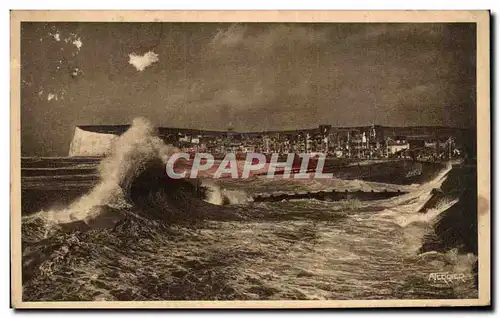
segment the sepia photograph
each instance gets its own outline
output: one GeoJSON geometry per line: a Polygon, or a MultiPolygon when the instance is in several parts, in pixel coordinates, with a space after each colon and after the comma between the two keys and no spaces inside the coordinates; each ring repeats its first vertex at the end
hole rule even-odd
{"type": "Polygon", "coordinates": [[[11,11],[11,217],[12,305],[17,308],[294,308],[490,306],[490,174],[489,11],[313,11],[309,12],[67,11],[11,11]]]}

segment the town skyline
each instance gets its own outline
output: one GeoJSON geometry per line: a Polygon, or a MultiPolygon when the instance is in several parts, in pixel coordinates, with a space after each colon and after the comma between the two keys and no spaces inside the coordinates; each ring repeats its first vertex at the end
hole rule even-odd
{"type": "Polygon", "coordinates": [[[148,117],[155,126],[197,127],[209,130],[226,130],[229,125],[238,131],[259,131],[301,129],[314,126],[320,121],[337,126],[361,126],[370,121],[382,125],[475,127],[475,25],[466,23],[88,23],[23,23],[21,27],[21,145],[23,155],[60,155],[64,153],[76,124],[128,124],[136,117],[148,117]]]}
{"type": "MultiPolygon", "coordinates": [[[[394,128],[441,128],[461,130],[474,130],[476,127],[459,127],[455,126],[433,125],[402,125],[398,126],[392,125],[370,124],[359,125],[349,126],[347,125],[343,126],[339,126],[331,124],[325,123],[319,123],[315,126],[310,126],[302,128],[291,129],[281,130],[276,129],[264,130],[237,130],[229,126],[226,130],[220,129],[209,129],[189,127],[171,126],[154,126],[157,128],[162,128],[198,131],[227,133],[229,131],[236,133],[248,133],[271,132],[287,132],[300,131],[313,130],[319,128],[317,127],[323,125],[330,126],[333,128],[345,129],[368,128],[373,126],[377,127],[394,128]]],[[[76,124],[75,127],[130,127],[131,124],[101,124],[97,125],[91,124],[83,124],[76,124]]]]}
{"type": "MultiPolygon", "coordinates": [[[[359,127],[334,127],[330,125],[320,125],[314,128],[284,131],[239,132],[231,130],[219,131],[165,127],[156,127],[156,134],[166,144],[191,153],[206,152],[218,155],[230,153],[238,154],[255,152],[270,153],[323,153],[330,156],[346,158],[379,158],[395,156],[403,156],[402,152],[415,150],[420,148],[428,150],[418,150],[418,153],[426,153],[425,158],[437,158],[445,154],[439,151],[439,145],[445,145],[451,158],[452,147],[459,154],[461,150],[474,153],[474,135],[471,130],[442,127],[391,127],[375,125],[359,127]]],[[[147,120],[138,118],[133,123],[132,128],[128,125],[102,125],[80,126],[75,127],[73,139],[70,145],[69,156],[104,156],[109,152],[116,139],[130,129],[150,125],[147,120]]],[[[417,155],[422,160],[425,155],[417,155]]],[[[414,151],[412,156],[417,156],[414,151]]]]}

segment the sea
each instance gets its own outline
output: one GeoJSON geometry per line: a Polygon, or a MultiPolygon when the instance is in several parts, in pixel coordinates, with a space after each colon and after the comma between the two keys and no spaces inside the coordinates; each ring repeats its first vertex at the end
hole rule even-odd
{"type": "Polygon", "coordinates": [[[477,249],[460,236],[477,237],[477,229],[464,217],[460,227],[442,220],[457,218],[450,213],[472,213],[462,202],[468,183],[458,182],[463,172],[458,166],[444,164],[423,182],[400,184],[334,177],[330,179],[300,179],[259,176],[242,179],[200,177],[196,182],[205,190],[202,196],[190,182],[166,180],[159,172],[174,149],[156,137],[154,127],[143,123],[134,125],[117,140],[106,158],[77,157],[47,158],[28,157],[22,159],[22,296],[24,301],[237,300],[359,300],[382,299],[454,299],[477,298],[477,249]],[[276,202],[254,202],[255,195],[320,191],[368,191],[401,190],[404,194],[389,199],[364,201],[353,198],[337,201],[305,199],[276,202]]]}

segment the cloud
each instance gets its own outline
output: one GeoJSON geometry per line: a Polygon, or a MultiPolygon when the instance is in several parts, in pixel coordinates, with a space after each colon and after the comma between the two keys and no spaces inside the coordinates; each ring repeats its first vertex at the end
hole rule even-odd
{"type": "Polygon", "coordinates": [[[257,57],[273,55],[278,51],[284,48],[302,49],[313,46],[322,44],[328,41],[327,33],[325,29],[302,25],[294,25],[280,24],[267,27],[260,30],[250,26],[241,24],[233,24],[226,29],[219,29],[210,42],[208,54],[216,55],[214,57],[224,59],[228,56],[231,57],[235,54],[251,52],[257,57]]]}
{"type": "Polygon", "coordinates": [[[155,53],[151,51],[150,51],[142,55],[138,55],[134,53],[129,54],[129,64],[133,65],[138,71],[143,71],[145,68],[158,61],[158,54],[155,53]]]}
{"type": "MultiPolygon", "coordinates": [[[[182,93],[183,86],[189,89],[173,104],[189,105],[185,118],[195,117],[211,128],[218,127],[220,122],[232,122],[239,130],[273,129],[277,127],[292,129],[294,124],[290,114],[300,114],[300,121],[303,127],[316,125],[318,120],[338,125],[359,125],[374,121],[379,124],[393,124],[405,120],[413,124],[438,123],[441,118],[429,111],[415,116],[416,109],[425,109],[431,105],[436,109],[444,109],[454,98],[451,92],[458,91],[450,84],[454,79],[447,74],[463,67],[458,61],[455,53],[449,57],[442,53],[453,43],[442,44],[446,34],[453,34],[446,25],[396,24],[347,24],[327,26],[312,24],[283,24],[269,25],[233,24],[227,27],[214,30],[201,53],[202,64],[197,64],[187,73],[191,75],[175,88],[182,93]],[[196,117],[196,112],[206,111],[202,118],[196,117]],[[349,112],[342,111],[344,106],[351,107],[349,112]],[[446,87],[450,87],[450,93],[445,95],[446,87]],[[261,118],[265,112],[267,123],[261,118]]],[[[460,39],[462,28],[458,28],[453,44],[460,39]]],[[[173,100],[178,94],[169,94],[165,97],[173,100]]]]}
{"type": "Polygon", "coordinates": [[[211,45],[216,47],[219,46],[228,47],[235,46],[239,44],[244,40],[246,29],[245,27],[239,24],[232,24],[229,28],[225,30],[220,28],[217,33],[211,41],[211,45]]]}
{"type": "MultiPolygon", "coordinates": [[[[217,30],[203,50],[202,56],[203,64],[198,70],[192,70],[194,84],[186,86],[191,87],[183,97],[181,102],[191,102],[215,110],[227,107],[226,114],[245,117],[246,112],[256,113],[270,109],[278,113],[288,113],[290,101],[309,100],[317,93],[321,83],[335,76],[328,64],[332,60],[318,48],[329,44],[328,35],[325,29],[307,25],[276,25],[256,26],[244,24],[233,24],[226,28],[217,30]]],[[[231,118],[235,122],[239,121],[235,118],[231,118]]]]}

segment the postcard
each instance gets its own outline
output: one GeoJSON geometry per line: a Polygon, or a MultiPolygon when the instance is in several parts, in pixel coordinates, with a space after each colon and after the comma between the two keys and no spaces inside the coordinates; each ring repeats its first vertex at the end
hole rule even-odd
{"type": "Polygon", "coordinates": [[[482,11],[13,11],[11,15],[11,274],[12,307],[20,308],[304,308],[490,306],[490,12],[482,11]]]}

